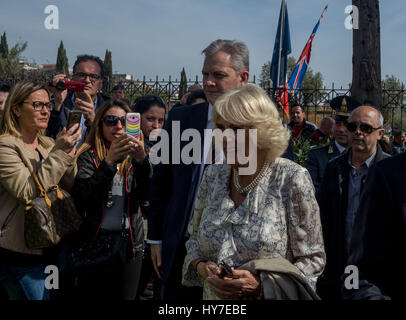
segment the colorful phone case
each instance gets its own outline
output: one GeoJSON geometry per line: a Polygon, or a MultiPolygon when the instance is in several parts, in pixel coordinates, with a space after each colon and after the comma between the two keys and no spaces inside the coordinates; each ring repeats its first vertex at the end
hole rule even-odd
{"type": "Polygon", "coordinates": [[[131,135],[137,139],[140,139],[140,120],[141,122],[140,114],[138,113],[127,113],[126,118],[126,132],[131,135]]]}

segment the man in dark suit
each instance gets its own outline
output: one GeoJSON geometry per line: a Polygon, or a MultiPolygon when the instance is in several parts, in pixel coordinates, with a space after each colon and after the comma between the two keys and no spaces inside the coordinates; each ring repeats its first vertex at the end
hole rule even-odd
{"type": "MultiPolygon", "coordinates": [[[[47,130],[47,135],[53,138],[66,126],[69,112],[74,109],[82,111],[83,116],[80,125],[82,129],[82,139],[81,144],[85,139],[87,134],[93,122],[97,110],[109,97],[103,95],[98,92],[102,85],[104,70],[104,64],[102,60],[96,56],[86,55],[79,55],[74,63],[72,81],[85,82],[85,88],[84,92],[73,91],[53,89],[53,109],[51,113],[47,130]]],[[[67,77],[63,74],[58,74],[53,79],[53,87],[57,82],[67,77]]]]}
{"type": "Polygon", "coordinates": [[[394,128],[392,132],[393,136],[392,149],[393,154],[398,154],[406,152],[405,139],[405,132],[401,129],[396,129],[394,128]]]}
{"type": "MultiPolygon", "coordinates": [[[[169,164],[158,164],[154,169],[150,192],[150,210],[148,216],[148,241],[151,245],[151,256],[155,271],[163,279],[162,298],[168,300],[200,300],[202,296],[201,288],[188,288],[181,285],[183,264],[186,253],[185,243],[188,238],[187,228],[192,216],[194,203],[204,168],[204,164],[188,164],[175,162],[172,150],[170,150],[171,159],[169,164]]],[[[200,132],[201,140],[202,159],[206,159],[206,151],[211,142],[211,137],[204,135],[203,130],[211,127],[211,119],[212,107],[217,98],[224,93],[241,87],[248,82],[249,74],[249,64],[248,49],[244,43],[228,40],[216,40],[203,50],[205,57],[202,71],[203,77],[203,88],[209,103],[175,108],[170,112],[164,128],[169,134],[169,146],[175,138],[172,129],[172,123],[179,121],[181,133],[188,129],[196,129],[200,132]]],[[[188,141],[180,141],[180,151],[188,141]]]]}
{"type": "Polygon", "coordinates": [[[348,264],[358,268],[358,288],[352,289],[343,285],[344,299],[359,300],[386,300],[390,299],[402,301],[406,299],[406,279],[404,275],[404,265],[401,261],[401,257],[404,253],[406,240],[406,172],[405,168],[406,154],[404,153],[384,160],[378,163],[371,168],[366,181],[360,204],[354,224],[353,236],[348,264]]]}
{"type": "Polygon", "coordinates": [[[334,109],[333,118],[335,121],[333,128],[333,135],[334,139],[330,143],[312,148],[308,153],[308,156],[305,165],[311,176],[316,192],[316,198],[318,198],[320,187],[327,163],[334,158],[346,151],[349,146],[348,133],[346,126],[350,112],[360,105],[355,99],[343,96],[339,96],[331,100],[330,105],[334,109]]]}
{"type": "Polygon", "coordinates": [[[360,106],[351,113],[347,125],[350,147],[345,154],[339,156],[329,162],[326,169],[320,190],[319,203],[327,263],[324,271],[317,284],[317,292],[322,299],[331,300],[341,300],[341,278],[346,266],[352,232],[353,222],[358,208],[360,195],[368,173],[368,168],[390,155],[383,153],[377,142],[383,134],[383,117],[377,109],[369,106],[360,106]]]}

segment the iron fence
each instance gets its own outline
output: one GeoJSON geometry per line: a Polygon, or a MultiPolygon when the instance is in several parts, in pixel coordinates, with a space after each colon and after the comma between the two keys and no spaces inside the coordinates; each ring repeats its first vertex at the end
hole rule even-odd
{"type": "MultiPolygon", "coordinates": [[[[329,102],[334,98],[341,95],[350,96],[351,92],[350,88],[335,87],[333,82],[331,88],[302,89],[298,89],[294,96],[289,96],[289,103],[299,103],[304,106],[308,120],[318,124],[323,117],[332,115],[333,111],[329,106],[329,102]]],[[[124,81],[119,82],[124,86],[128,100],[133,103],[136,97],[148,94],[156,94],[162,97],[166,104],[168,111],[177,102],[180,100],[179,91],[181,82],[180,79],[169,77],[165,80],[158,77],[148,79],[144,76],[142,80],[124,81]]],[[[406,129],[406,89],[397,90],[382,88],[383,103],[381,107],[385,118],[385,128],[394,127],[406,129]]],[[[53,72],[33,71],[30,72],[26,71],[16,75],[8,76],[7,79],[0,76],[0,80],[13,84],[18,81],[25,80],[34,80],[42,82],[47,85],[53,76],[53,72]]],[[[197,84],[202,85],[202,80],[197,76],[193,79],[189,78],[187,82],[187,87],[197,84]]],[[[256,83],[255,74],[250,82],[256,83]]],[[[274,98],[274,92],[269,92],[270,96],[274,98]]]]}

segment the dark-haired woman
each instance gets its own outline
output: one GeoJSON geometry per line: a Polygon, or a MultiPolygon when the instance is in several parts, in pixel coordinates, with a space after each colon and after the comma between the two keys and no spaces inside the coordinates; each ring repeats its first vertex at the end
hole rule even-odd
{"type": "Polygon", "coordinates": [[[92,266],[84,267],[76,276],[77,290],[77,297],[83,297],[87,299],[111,299],[134,300],[136,295],[142,259],[144,234],[143,229],[142,218],[138,213],[138,202],[147,199],[150,177],[152,170],[148,157],[144,149],[144,141],[142,132],[139,140],[125,133],[125,121],[126,113],[132,110],[121,101],[114,100],[104,104],[97,113],[89,134],[85,142],[78,151],[78,173],[74,183],[73,194],[78,208],[85,216],[83,227],[80,233],[79,240],[74,245],[72,258],[77,258],[82,262],[80,254],[88,252],[89,262],[92,266]],[[92,259],[92,252],[97,252],[100,246],[104,249],[92,259]]]}
{"type": "MultiPolygon", "coordinates": [[[[141,128],[144,134],[144,142],[147,153],[149,153],[150,148],[154,145],[155,141],[152,137],[151,132],[155,130],[153,135],[156,137],[159,133],[159,129],[163,129],[166,108],[162,98],[156,95],[151,94],[138,97],[132,107],[134,111],[140,113],[141,117],[141,128]]],[[[138,296],[149,295],[145,290],[149,281],[153,276],[153,297],[155,300],[159,299],[160,291],[160,280],[153,271],[152,261],[151,261],[149,244],[146,244],[142,267],[142,272],[140,280],[138,296]]],[[[146,233],[147,225],[147,217],[149,206],[149,201],[141,202],[140,204],[141,209],[144,220],[144,230],[146,233]]]]}
{"type": "MultiPolygon", "coordinates": [[[[136,99],[132,108],[134,111],[140,113],[141,117],[141,128],[143,132],[144,136],[144,143],[146,147],[147,151],[154,143],[150,138],[151,132],[156,129],[162,129],[164,124],[165,114],[166,108],[162,98],[156,95],[151,94],[139,97],[136,99]]],[[[157,136],[157,134],[154,135],[157,136]]]]}

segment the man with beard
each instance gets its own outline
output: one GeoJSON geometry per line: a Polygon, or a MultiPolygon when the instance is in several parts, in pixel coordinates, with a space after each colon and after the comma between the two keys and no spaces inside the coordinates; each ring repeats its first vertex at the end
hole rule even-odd
{"type": "Polygon", "coordinates": [[[383,152],[377,142],[383,134],[383,116],[376,108],[369,106],[360,106],[352,112],[346,125],[348,132],[350,147],[345,153],[330,161],[327,166],[320,190],[319,204],[327,261],[325,269],[318,282],[317,291],[320,297],[327,300],[341,300],[341,277],[344,272],[347,261],[352,233],[352,229],[355,217],[359,204],[361,192],[366,179],[369,167],[390,155],[383,152]]]}
{"type": "Polygon", "coordinates": [[[316,191],[316,197],[318,197],[320,187],[327,163],[332,159],[338,156],[347,150],[349,146],[348,133],[346,126],[350,112],[361,104],[351,97],[339,96],[331,100],[330,105],[334,111],[333,118],[335,122],[333,126],[333,134],[334,140],[327,144],[322,146],[315,147],[308,152],[308,157],[305,164],[306,169],[309,171],[316,191]]]}

